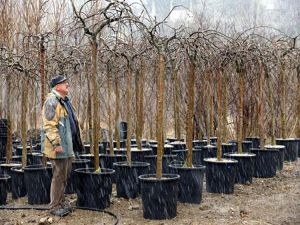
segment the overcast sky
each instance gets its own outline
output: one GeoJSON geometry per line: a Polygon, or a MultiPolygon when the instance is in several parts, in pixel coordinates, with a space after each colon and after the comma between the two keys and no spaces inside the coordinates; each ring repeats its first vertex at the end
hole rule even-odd
{"type": "MultiPolygon", "coordinates": [[[[165,17],[171,8],[176,5],[183,5],[191,11],[189,12],[183,8],[177,8],[170,17],[170,21],[176,24],[183,23],[190,26],[199,26],[199,20],[214,27],[218,26],[218,29],[223,29],[227,30],[233,27],[238,30],[256,26],[271,26],[289,34],[289,35],[294,36],[300,33],[300,0],[143,0],[143,1],[153,16],[155,16],[159,19],[165,17]]],[[[136,0],[131,0],[129,1],[133,2],[136,0]]]]}

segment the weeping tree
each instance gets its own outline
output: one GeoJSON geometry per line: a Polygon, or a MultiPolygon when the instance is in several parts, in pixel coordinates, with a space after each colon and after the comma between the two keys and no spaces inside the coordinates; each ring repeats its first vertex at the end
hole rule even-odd
{"type": "Polygon", "coordinates": [[[92,104],[93,126],[93,147],[95,170],[98,171],[100,170],[99,163],[99,143],[98,145],[99,137],[100,124],[99,115],[99,96],[98,92],[97,71],[99,40],[98,36],[100,36],[102,32],[105,28],[111,28],[113,24],[130,18],[131,10],[130,6],[125,2],[121,2],[116,0],[110,1],[106,0],[102,2],[99,10],[98,7],[98,2],[92,0],[88,0],[83,3],[77,11],[74,1],[75,0],[71,0],[71,2],[76,21],[80,28],[83,29],[84,33],[89,39],[91,49],[92,65],[92,69],[91,78],[93,94],[92,97],[92,104]],[[93,12],[89,9],[94,9],[94,12],[93,12]]]}

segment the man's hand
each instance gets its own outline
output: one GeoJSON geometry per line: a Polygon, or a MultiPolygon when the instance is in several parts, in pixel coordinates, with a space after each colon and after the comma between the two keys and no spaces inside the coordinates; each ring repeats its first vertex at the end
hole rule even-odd
{"type": "Polygon", "coordinates": [[[59,146],[54,149],[54,150],[56,154],[58,153],[62,153],[63,151],[63,147],[61,146],[59,146]]]}

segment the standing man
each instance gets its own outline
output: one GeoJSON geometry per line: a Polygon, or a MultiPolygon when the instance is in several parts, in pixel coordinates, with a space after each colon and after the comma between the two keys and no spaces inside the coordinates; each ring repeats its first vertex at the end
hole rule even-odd
{"type": "Polygon", "coordinates": [[[42,120],[43,124],[42,137],[42,150],[45,156],[51,160],[53,176],[52,178],[50,194],[50,214],[57,216],[64,216],[70,213],[72,209],[69,203],[65,202],[64,195],[67,179],[71,172],[72,164],[75,154],[83,150],[78,123],[74,110],[68,97],[68,83],[67,78],[59,74],[51,79],[50,83],[52,90],[47,96],[42,111],[42,120]]]}

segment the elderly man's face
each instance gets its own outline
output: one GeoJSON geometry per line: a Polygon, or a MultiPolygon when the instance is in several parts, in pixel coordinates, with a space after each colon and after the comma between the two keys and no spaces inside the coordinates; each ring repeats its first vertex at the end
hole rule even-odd
{"type": "Polygon", "coordinates": [[[56,91],[57,91],[63,94],[63,95],[67,95],[68,93],[68,87],[69,85],[67,80],[63,81],[65,82],[60,83],[55,86],[56,91]]]}

